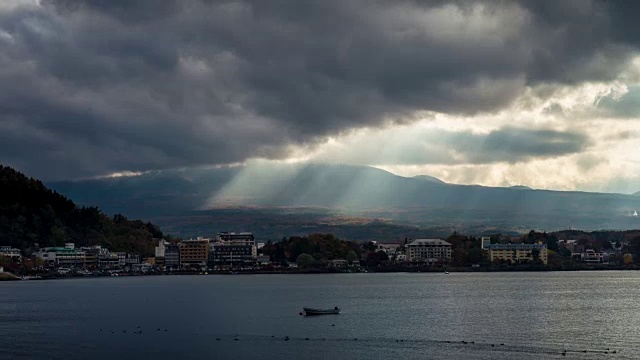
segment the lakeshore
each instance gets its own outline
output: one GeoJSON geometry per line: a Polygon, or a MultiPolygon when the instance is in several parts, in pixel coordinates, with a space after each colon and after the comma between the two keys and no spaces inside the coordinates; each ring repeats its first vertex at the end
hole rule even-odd
{"type": "Polygon", "coordinates": [[[16,248],[0,247],[0,260],[21,277],[36,278],[119,276],[175,274],[224,274],[250,273],[255,274],[387,272],[467,272],[534,271],[613,270],[639,270],[635,236],[628,241],[623,237],[617,240],[559,239],[554,235],[532,232],[520,238],[499,236],[479,238],[454,234],[445,239],[408,239],[395,243],[371,241],[364,243],[341,240],[330,234],[312,234],[307,237],[289,237],[277,242],[258,242],[252,233],[220,232],[213,238],[200,237],[172,242],[162,239],[156,239],[155,256],[146,258],[140,254],[112,251],[108,248],[98,245],[77,248],[74,243],[65,243],[64,247],[39,248],[28,256],[16,248]]]}
{"type": "Polygon", "coordinates": [[[521,272],[525,273],[532,272],[575,272],[592,271],[596,272],[617,271],[639,271],[640,266],[635,265],[619,266],[604,265],[598,266],[588,265],[559,268],[547,266],[521,266],[470,267],[449,267],[445,269],[430,267],[415,267],[371,268],[367,269],[359,268],[354,270],[322,269],[292,269],[272,270],[254,269],[231,271],[217,271],[213,269],[206,271],[164,271],[157,269],[143,272],[111,271],[104,271],[86,272],[86,271],[58,273],[54,271],[48,272],[34,272],[29,275],[18,276],[8,273],[0,273],[0,281],[38,280],[75,279],[89,278],[122,277],[180,276],[243,275],[307,275],[340,274],[372,273],[391,274],[433,273],[442,274],[446,272],[450,274],[461,273],[514,273],[521,272]]]}

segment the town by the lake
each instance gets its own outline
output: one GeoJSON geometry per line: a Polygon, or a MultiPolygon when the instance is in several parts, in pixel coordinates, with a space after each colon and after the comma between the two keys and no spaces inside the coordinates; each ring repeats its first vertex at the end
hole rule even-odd
{"type": "Polygon", "coordinates": [[[121,276],[175,274],[299,273],[356,272],[425,272],[474,271],[520,271],[638,269],[634,261],[633,246],[618,233],[617,240],[594,239],[585,233],[575,232],[576,238],[566,238],[567,234],[550,234],[532,231],[520,237],[496,235],[476,237],[453,234],[446,239],[403,239],[396,241],[376,241],[358,242],[341,240],[330,234],[313,234],[303,237],[295,236],[277,241],[261,241],[251,232],[220,232],[210,237],[198,237],[186,239],[155,239],[154,256],[113,250],[101,245],[79,246],[69,241],[62,246],[40,248],[36,246],[25,250],[4,246],[0,247],[0,270],[5,280],[24,280],[95,276],[121,276]]]}

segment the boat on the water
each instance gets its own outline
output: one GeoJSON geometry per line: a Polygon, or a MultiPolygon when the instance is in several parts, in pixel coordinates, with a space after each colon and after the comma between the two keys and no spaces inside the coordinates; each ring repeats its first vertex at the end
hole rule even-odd
{"type": "Polygon", "coordinates": [[[339,314],[340,310],[337,306],[332,309],[320,309],[310,308],[304,307],[303,309],[306,316],[322,315],[339,314]]]}

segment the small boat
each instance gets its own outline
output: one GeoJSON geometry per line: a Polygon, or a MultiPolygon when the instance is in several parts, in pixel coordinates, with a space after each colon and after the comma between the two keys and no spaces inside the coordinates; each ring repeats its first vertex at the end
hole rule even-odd
{"type": "Polygon", "coordinates": [[[332,309],[320,309],[310,308],[304,307],[303,309],[306,316],[322,315],[339,314],[340,310],[337,306],[332,309]]]}
{"type": "Polygon", "coordinates": [[[447,271],[445,271],[444,274],[449,274],[449,272],[447,271]]]}

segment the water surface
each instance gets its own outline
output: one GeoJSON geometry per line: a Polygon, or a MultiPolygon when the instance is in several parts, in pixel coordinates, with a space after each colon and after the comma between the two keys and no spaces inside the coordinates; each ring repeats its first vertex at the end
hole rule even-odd
{"type": "Polygon", "coordinates": [[[0,358],[47,359],[204,359],[301,359],[371,359],[410,358],[475,359],[636,358],[640,350],[640,272],[589,272],[374,274],[180,276],[162,276],[11,282],[0,283],[0,358]],[[315,317],[298,316],[303,306],[341,308],[341,315],[315,317]]]}

